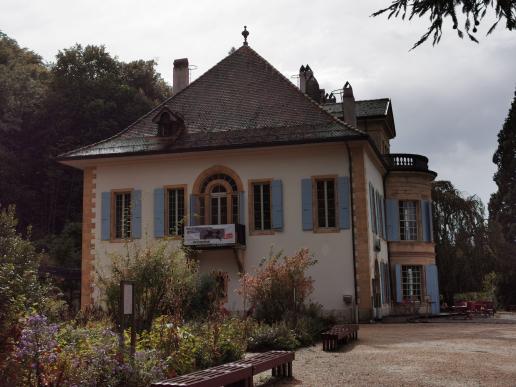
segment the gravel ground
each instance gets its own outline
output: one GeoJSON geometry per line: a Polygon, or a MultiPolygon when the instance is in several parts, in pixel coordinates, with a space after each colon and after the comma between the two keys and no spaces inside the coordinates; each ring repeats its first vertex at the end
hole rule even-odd
{"type": "Polygon", "coordinates": [[[336,352],[322,352],[322,344],[297,351],[293,369],[295,379],[290,381],[276,381],[267,376],[256,376],[256,386],[282,386],[295,385],[318,386],[467,386],[516,386],[516,324],[482,324],[460,323],[447,324],[439,323],[426,324],[390,324],[360,325],[359,340],[343,346],[336,352]]]}

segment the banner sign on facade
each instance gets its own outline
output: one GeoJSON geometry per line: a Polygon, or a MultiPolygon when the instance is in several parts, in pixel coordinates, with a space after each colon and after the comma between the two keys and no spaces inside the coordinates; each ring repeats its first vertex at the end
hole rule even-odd
{"type": "Polygon", "coordinates": [[[184,244],[188,246],[197,246],[202,245],[207,246],[236,245],[236,232],[234,224],[225,224],[221,225],[213,225],[191,226],[185,226],[184,244]]]}

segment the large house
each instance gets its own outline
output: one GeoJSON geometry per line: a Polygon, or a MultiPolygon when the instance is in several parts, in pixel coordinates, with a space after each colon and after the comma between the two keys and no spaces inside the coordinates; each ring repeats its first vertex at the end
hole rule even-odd
{"type": "Polygon", "coordinates": [[[173,95],[115,136],[59,156],[60,163],[84,170],[84,184],[81,305],[84,309],[101,298],[93,278],[94,268],[109,268],[110,253],[122,251],[124,244],[164,238],[170,243],[183,243],[196,249],[201,271],[216,273],[227,288],[226,308],[236,311],[243,310],[242,299],[235,290],[239,287],[239,273],[253,271],[271,250],[292,254],[302,247],[308,248],[319,261],[309,272],[315,281],[312,299],[340,318],[367,320],[415,309],[439,314],[439,294],[432,229],[431,184],[437,174],[428,169],[426,157],[412,154],[390,154],[389,142],[396,135],[392,104],[388,98],[356,102],[348,82],[339,96],[321,91],[310,66],[301,66],[298,87],[245,43],[190,84],[187,58],[174,61],[173,95]]]}

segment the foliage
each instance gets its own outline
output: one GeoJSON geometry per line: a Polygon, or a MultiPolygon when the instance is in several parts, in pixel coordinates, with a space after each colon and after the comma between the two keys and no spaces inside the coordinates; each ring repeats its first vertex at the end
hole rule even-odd
{"type": "Polygon", "coordinates": [[[82,224],[79,222],[71,222],[65,224],[61,233],[48,235],[46,237],[35,242],[39,250],[43,250],[49,257],[51,260],[51,264],[61,267],[69,267],[76,268],[81,266],[81,252],[82,224]]]}
{"type": "Polygon", "coordinates": [[[261,262],[260,266],[254,275],[249,273],[244,274],[241,279],[240,293],[258,320],[272,323],[288,319],[296,319],[299,313],[302,313],[305,304],[313,290],[313,279],[307,275],[306,271],[317,262],[310,254],[307,249],[301,249],[294,255],[290,257],[279,253],[275,254],[271,253],[269,257],[261,262]]]}
{"type": "Polygon", "coordinates": [[[136,245],[126,245],[126,251],[125,255],[115,254],[111,256],[112,266],[108,269],[109,275],[98,269],[98,283],[103,292],[107,306],[113,318],[117,318],[119,314],[120,286],[120,281],[125,280],[135,281],[136,323],[139,330],[150,329],[152,322],[156,316],[167,314],[173,316],[177,322],[181,321],[196,291],[198,272],[196,262],[187,259],[185,252],[180,248],[171,247],[165,240],[158,243],[141,248],[136,245]]]}
{"type": "Polygon", "coordinates": [[[180,326],[176,325],[169,316],[162,316],[154,320],[150,330],[140,333],[138,341],[138,350],[149,350],[154,349],[160,353],[166,365],[169,375],[179,375],[220,364],[238,360],[244,355],[246,349],[245,328],[245,322],[237,318],[230,318],[216,319],[199,323],[191,323],[180,326]]]}
{"type": "Polygon", "coordinates": [[[213,273],[204,273],[199,276],[195,291],[190,300],[190,304],[188,308],[185,312],[185,318],[190,320],[195,319],[207,319],[217,314],[222,306],[223,302],[223,298],[222,290],[213,273]]]}
{"type": "Polygon", "coordinates": [[[498,290],[498,299],[503,305],[516,304],[516,247],[516,127],[516,91],[509,112],[504,124],[498,135],[498,147],[493,157],[493,161],[497,166],[497,171],[493,177],[498,189],[491,197],[489,204],[489,217],[490,239],[496,258],[497,284],[498,290]]]}
{"type": "Polygon", "coordinates": [[[511,31],[516,29],[516,1],[512,0],[463,0],[453,1],[431,0],[394,0],[391,5],[372,14],[372,16],[378,16],[388,12],[388,18],[400,16],[404,20],[407,15],[410,21],[414,16],[421,18],[428,14],[430,21],[430,26],[425,34],[414,44],[413,49],[425,42],[431,36],[433,36],[433,45],[438,44],[442,36],[442,30],[443,24],[446,19],[450,19],[453,23],[453,29],[457,30],[458,37],[463,38],[464,33],[459,26],[459,14],[461,13],[465,16],[464,27],[464,31],[471,40],[478,43],[477,39],[474,35],[489,9],[492,8],[496,15],[497,20],[489,29],[487,35],[491,33],[500,21],[503,21],[507,30],[511,31]]]}
{"type": "MultiPolygon", "coordinates": [[[[38,269],[40,258],[30,240],[26,239],[16,231],[17,221],[15,217],[15,210],[13,206],[6,209],[0,209],[0,335],[0,353],[7,353],[12,345],[19,332],[18,320],[34,310],[47,313],[51,312],[53,318],[58,317],[62,310],[62,306],[58,299],[54,299],[51,285],[43,283],[38,280],[38,269]]],[[[0,371],[2,368],[2,362],[0,357],[0,371]]]]}
{"type": "Polygon", "coordinates": [[[453,305],[453,294],[481,290],[484,276],[493,270],[493,261],[488,238],[487,226],[484,217],[484,207],[481,201],[475,196],[466,197],[460,192],[448,181],[438,181],[433,184],[432,190],[434,229],[434,236],[440,289],[449,305],[453,305]]]}
{"type": "Polygon", "coordinates": [[[256,352],[270,350],[293,350],[299,347],[301,344],[296,337],[294,330],[289,327],[286,322],[278,322],[271,324],[261,323],[257,323],[252,326],[247,342],[248,348],[249,351],[256,352]]]}
{"type": "Polygon", "coordinates": [[[103,46],[86,46],[76,45],[58,52],[55,63],[45,66],[39,56],[28,50],[20,48],[14,40],[0,33],[0,133],[8,132],[0,146],[0,181],[6,183],[0,193],[0,203],[16,203],[22,228],[32,224],[35,239],[40,239],[47,235],[59,235],[68,222],[79,222],[82,205],[82,172],[57,164],[55,160],[56,156],[72,149],[95,142],[115,134],[169,96],[172,92],[157,72],[155,62],[139,60],[127,63],[109,54],[103,46]]]}

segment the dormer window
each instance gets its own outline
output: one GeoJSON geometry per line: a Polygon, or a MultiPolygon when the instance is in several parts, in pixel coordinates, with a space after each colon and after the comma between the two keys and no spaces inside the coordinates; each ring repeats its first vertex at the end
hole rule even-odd
{"type": "Polygon", "coordinates": [[[167,137],[171,136],[174,132],[174,122],[172,119],[170,114],[166,112],[162,113],[158,122],[158,135],[162,137],[167,137]]]}
{"type": "Polygon", "coordinates": [[[181,133],[184,128],[184,122],[181,116],[172,112],[168,108],[164,108],[154,117],[153,122],[158,125],[157,135],[161,137],[172,137],[177,138],[181,133]]]}

